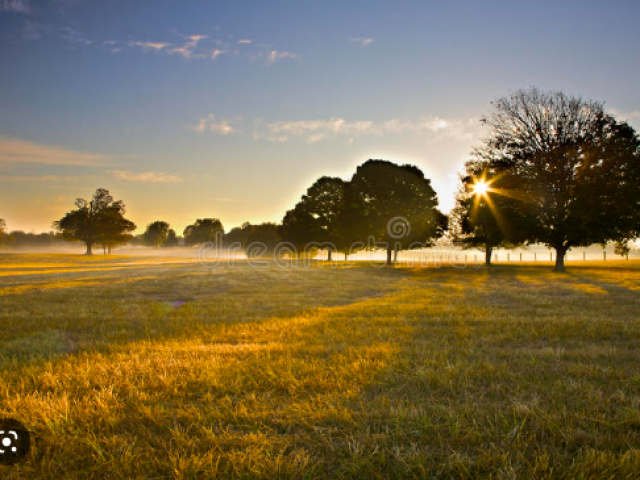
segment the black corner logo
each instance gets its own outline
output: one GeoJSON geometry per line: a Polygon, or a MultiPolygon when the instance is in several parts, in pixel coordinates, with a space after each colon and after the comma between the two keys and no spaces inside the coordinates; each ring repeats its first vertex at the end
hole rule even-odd
{"type": "Polygon", "coordinates": [[[30,436],[28,430],[21,423],[16,420],[8,418],[0,418],[0,464],[7,465],[12,465],[20,461],[28,455],[30,448],[30,436]]]}

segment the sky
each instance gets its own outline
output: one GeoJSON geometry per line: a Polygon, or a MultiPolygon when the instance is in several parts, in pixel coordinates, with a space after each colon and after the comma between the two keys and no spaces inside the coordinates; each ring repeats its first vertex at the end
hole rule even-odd
{"type": "Polygon", "coordinates": [[[484,134],[480,118],[490,110],[490,101],[530,85],[601,101],[619,118],[640,129],[640,1],[477,2],[344,0],[335,1],[75,0],[0,0],[0,218],[5,218],[9,230],[50,231],[52,223],[73,208],[75,197],[89,198],[97,188],[107,188],[127,205],[127,217],[137,223],[139,233],[154,220],[167,220],[178,233],[197,218],[219,217],[227,230],[244,222],[280,221],[317,177],[326,175],[349,179],[357,166],[371,157],[418,165],[430,178],[445,212],[452,207],[460,169],[484,134]]]}

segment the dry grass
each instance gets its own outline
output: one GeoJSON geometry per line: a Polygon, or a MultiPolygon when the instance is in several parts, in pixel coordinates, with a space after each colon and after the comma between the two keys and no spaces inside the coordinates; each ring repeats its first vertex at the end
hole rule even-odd
{"type": "Polygon", "coordinates": [[[362,265],[350,268],[253,269],[244,264],[207,271],[196,264],[135,258],[59,256],[0,256],[0,414],[20,419],[34,434],[31,456],[17,467],[0,467],[2,478],[478,478],[637,478],[640,467],[640,263],[628,262],[571,266],[568,275],[553,275],[547,266],[421,269],[411,268],[378,269],[362,265]]]}

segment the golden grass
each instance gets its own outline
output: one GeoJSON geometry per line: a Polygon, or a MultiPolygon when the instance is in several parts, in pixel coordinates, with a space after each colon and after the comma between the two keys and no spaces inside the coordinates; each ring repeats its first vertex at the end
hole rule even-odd
{"type": "MultiPolygon", "coordinates": [[[[33,450],[23,464],[0,468],[0,475],[9,478],[448,478],[636,478],[640,468],[640,290],[640,263],[570,265],[568,275],[552,274],[547,266],[498,266],[494,268],[326,268],[254,269],[241,263],[208,271],[194,263],[162,263],[136,258],[92,259],[51,255],[46,258],[23,258],[25,265],[43,261],[42,273],[0,277],[0,414],[20,419],[33,433],[33,450]],[[127,262],[137,268],[111,269],[127,262]]],[[[0,257],[0,270],[21,266],[20,256],[0,257]]]]}

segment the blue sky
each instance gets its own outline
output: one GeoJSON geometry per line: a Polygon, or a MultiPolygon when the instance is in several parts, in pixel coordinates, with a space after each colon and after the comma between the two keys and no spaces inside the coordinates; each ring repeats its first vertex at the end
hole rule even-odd
{"type": "Polygon", "coordinates": [[[97,187],[106,187],[127,204],[129,217],[141,227],[157,218],[169,221],[179,232],[198,217],[219,217],[227,229],[246,221],[278,221],[319,175],[350,176],[358,164],[371,157],[418,164],[433,182],[445,212],[452,206],[458,171],[483,134],[479,119],[489,109],[490,101],[513,90],[534,85],[544,89],[557,89],[606,102],[606,108],[640,128],[640,2],[464,2],[370,1],[266,2],[183,0],[52,0],[0,0],[0,215],[11,229],[42,231],[72,207],[76,196],[89,197],[97,187]]]}

